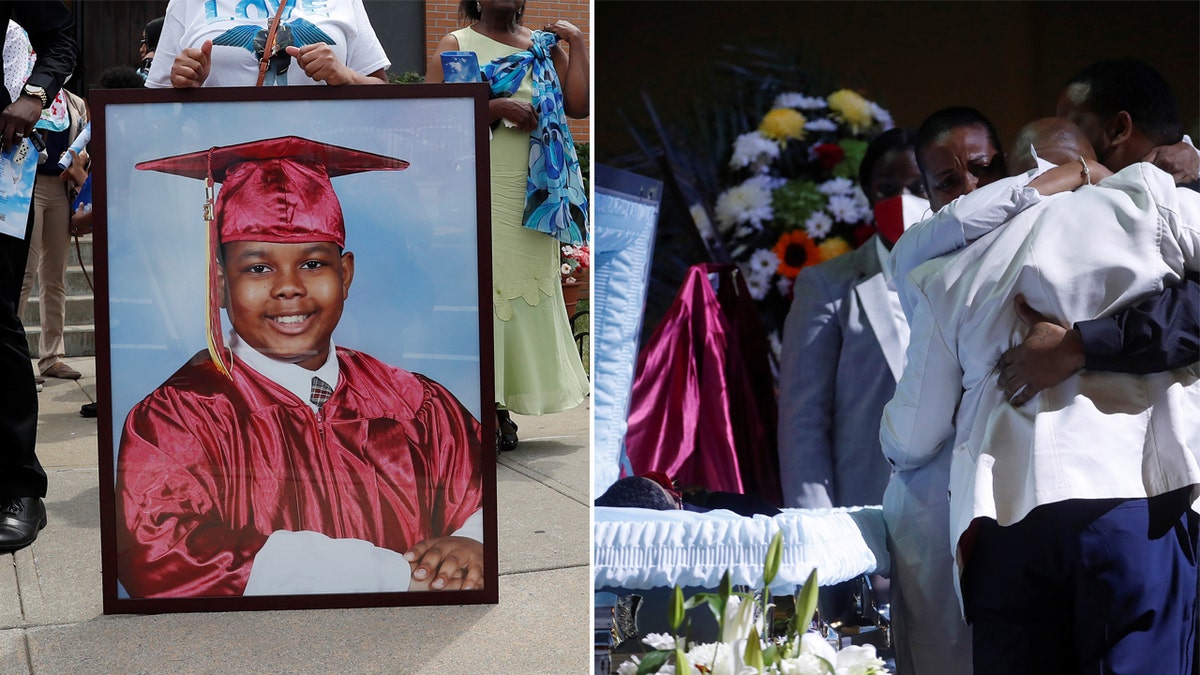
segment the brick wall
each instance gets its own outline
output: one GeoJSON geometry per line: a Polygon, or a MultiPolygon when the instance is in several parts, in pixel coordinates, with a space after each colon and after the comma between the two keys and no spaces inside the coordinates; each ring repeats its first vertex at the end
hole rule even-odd
{"type": "MultiPolygon", "coordinates": [[[[555,20],[562,19],[569,21],[581,29],[586,37],[590,49],[592,38],[590,31],[589,4],[586,0],[528,0],[522,24],[531,29],[539,29],[555,20]]],[[[464,26],[458,18],[458,0],[425,0],[425,14],[427,49],[426,53],[431,55],[435,52],[438,42],[448,33],[464,26]]],[[[573,138],[580,142],[590,142],[590,124],[588,120],[572,120],[570,125],[573,138]]]]}

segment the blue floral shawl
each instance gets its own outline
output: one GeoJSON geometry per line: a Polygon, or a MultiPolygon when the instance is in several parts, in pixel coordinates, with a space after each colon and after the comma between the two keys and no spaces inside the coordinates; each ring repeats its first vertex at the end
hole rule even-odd
{"type": "Polygon", "coordinates": [[[588,221],[588,205],[577,156],[563,107],[562,88],[551,57],[551,49],[559,38],[551,32],[533,31],[531,49],[497,59],[483,66],[482,70],[494,95],[507,97],[516,92],[528,69],[532,67],[533,105],[538,117],[538,127],[530,136],[530,155],[524,218],[525,227],[546,233],[567,244],[583,244],[588,221]]]}

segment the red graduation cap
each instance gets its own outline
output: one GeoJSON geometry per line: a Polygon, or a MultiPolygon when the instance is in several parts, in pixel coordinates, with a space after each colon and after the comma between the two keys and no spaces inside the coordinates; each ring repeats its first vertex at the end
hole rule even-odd
{"type": "Polygon", "coordinates": [[[209,351],[215,365],[228,376],[232,362],[231,355],[224,346],[219,317],[220,299],[217,295],[217,256],[220,244],[238,241],[257,241],[275,243],[303,243],[327,241],[344,248],[345,229],[342,211],[330,179],[339,176],[372,170],[402,170],[410,166],[408,161],[293,136],[287,136],[220,147],[137,163],[135,169],[157,171],[206,180],[205,219],[208,223],[208,260],[207,327],[209,351]],[[223,183],[214,203],[214,183],[223,183]]]}

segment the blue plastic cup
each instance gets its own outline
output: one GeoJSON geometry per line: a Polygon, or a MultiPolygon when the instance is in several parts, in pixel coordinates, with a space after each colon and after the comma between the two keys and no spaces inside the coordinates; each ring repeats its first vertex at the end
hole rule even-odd
{"type": "Polygon", "coordinates": [[[476,53],[469,51],[446,51],[441,54],[444,82],[448,83],[475,82],[481,82],[482,78],[476,53]]]}

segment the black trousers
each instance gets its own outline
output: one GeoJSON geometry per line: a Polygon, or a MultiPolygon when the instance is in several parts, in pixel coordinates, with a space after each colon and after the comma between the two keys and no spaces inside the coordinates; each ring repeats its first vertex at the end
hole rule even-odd
{"type": "Polygon", "coordinates": [[[15,497],[45,497],[47,487],[46,475],[35,453],[38,406],[37,392],[25,333],[17,308],[29,247],[28,242],[32,225],[32,210],[23,241],[0,233],[0,498],[15,497]]]}

